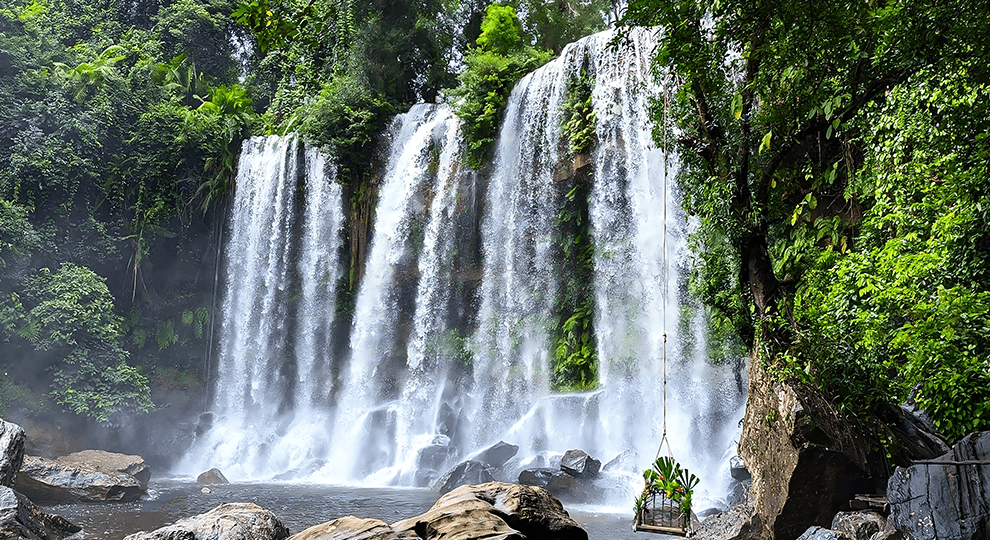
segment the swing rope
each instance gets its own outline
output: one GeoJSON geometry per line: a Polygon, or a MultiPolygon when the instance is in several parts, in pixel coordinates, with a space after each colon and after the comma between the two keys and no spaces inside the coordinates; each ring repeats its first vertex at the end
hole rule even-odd
{"type": "Polygon", "coordinates": [[[667,342],[666,323],[667,300],[668,294],[668,278],[669,266],[667,248],[667,223],[668,171],[668,138],[669,125],[667,116],[669,112],[670,104],[669,87],[665,77],[664,84],[663,133],[663,226],[662,247],[663,269],[661,274],[663,282],[662,289],[662,324],[663,328],[662,359],[663,368],[662,391],[662,436],[656,453],[655,460],[659,458],[664,445],[666,444],[668,456],[673,457],[670,443],[667,437],[667,365],[666,346],[667,342]]]}

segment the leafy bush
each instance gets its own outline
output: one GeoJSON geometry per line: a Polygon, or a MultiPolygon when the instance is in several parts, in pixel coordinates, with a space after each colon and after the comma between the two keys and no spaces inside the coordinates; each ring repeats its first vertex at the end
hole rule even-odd
{"type": "Polygon", "coordinates": [[[522,76],[549,61],[551,53],[522,45],[518,35],[518,21],[511,7],[503,7],[493,4],[486,11],[486,18],[482,24],[483,32],[477,41],[478,47],[470,49],[466,60],[467,68],[459,75],[460,85],[450,93],[456,99],[455,112],[463,122],[462,128],[467,145],[467,163],[474,169],[480,168],[490,156],[502,115],[513,86],[522,76]]]}
{"type": "Polygon", "coordinates": [[[52,399],[67,409],[103,422],[109,422],[112,415],[126,409],[145,411],[152,409],[147,378],[136,368],[126,363],[128,355],[122,346],[122,318],[113,313],[113,299],[103,279],[87,268],[65,262],[55,273],[43,268],[25,280],[23,298],[14,297],[18,307],[23,309],[23,326],[17,333],[40,351],[53,351],[58,359],[53,367],[52,399]]]}

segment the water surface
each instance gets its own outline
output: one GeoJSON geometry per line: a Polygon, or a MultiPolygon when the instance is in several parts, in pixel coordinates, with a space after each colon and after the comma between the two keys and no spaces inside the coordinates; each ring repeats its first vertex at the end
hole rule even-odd
{"type": "MultiPolygon", "coordinates": [[[[188,481],[163,479],[152,481],[149,486],[149,496],[144,500],[132,503],[108,504],[64,504],[46,506],[49,512],[63,516],[84,529],[77,538],[84,540],[119,540],[133,532],[154,530],[183,518],[206,512],[220,504],[234,502],[252,502],[274,513],[294,534],[314,525],[347,515],[379,519],[391,523],[419,515],[429,509],[438,498],[438,494],[428,489],[342,486],[286,483],[268,484],[232,484],[209,487],[210,493],[201,493],[203,486],[188,481]]],[[[564,504],[570,515],[587,530],[591,540],[659,540],[674,538],[632,532],[631,516],[589,507],[572,507],[564,504]]]]}

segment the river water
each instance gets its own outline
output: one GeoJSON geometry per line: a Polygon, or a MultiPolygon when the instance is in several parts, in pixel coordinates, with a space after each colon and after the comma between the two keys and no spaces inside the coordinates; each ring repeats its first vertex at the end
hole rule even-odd
{"type": "MultiPolygon", "coordinates": [[[[234,502],[252,502],[272,512],[295,534],[309,527],[347,515],[379,519],[391,523],[419,515],[429,509],[438,498],[437,492],[423,488],[382,488],[286,483],[264,484],[232,484],[209,487],[210,493],[202,493],[203,486],[186,480],[152,480],[149,486],[149,496],[140,502],[111,504],[67,504],[46,506],[47,511],[62,516],[85,529],[76,538],[88,540],[119,540],[133,532],[154,530],[183,518],[206,512],[220,504],[234,502]]],[[[570,516],[587,530],[591,540],[655,539],[674,538],[633,532],[631,528],[632,512],[622,513],[622,509],[564,505],[570,516]]]]}

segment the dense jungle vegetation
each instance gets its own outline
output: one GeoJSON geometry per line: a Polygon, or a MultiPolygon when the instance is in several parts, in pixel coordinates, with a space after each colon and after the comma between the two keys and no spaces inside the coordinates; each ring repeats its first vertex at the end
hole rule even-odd
{"type": "MultiPolygon", "coordinates": [[[[152,409],[150,386],[181,388],[200,386],[208,369],[218,248],[240,142],[252,134],[299,132],[331,153],[349,190],[354,223],[370,216],[369,176],[374,139],[392,115],[419,101],[450,100],[464,123],[467,165],[483,168],[514,81],[556,55],[567,42],[603,28],[616,8],[606,0],[523,0],[489,5],[478,0],[373,0],[11,0],[0,11],[0,410],[16,401],[40,408],[55,406],[107,423],[121,412],[152,409]]],[[[990,78],[990,5],[980,0],[846,2],[631,0],[620,23],[660,27],[655,75],[670,91],[655,102],[656,142],[678,149],[685,163],[680,180],[686,212],[699,218],[691,290],[704,303],[716,335],[742,349],[757,348],[766,370],[820,390],[849,418],[873,418],[880,405],[914,399],[951,441],[973,430],[990,428],[990,201],[990,78]]],[[[575,360],[559,369],[587,388],[594,345],[576,337],[556,344],[556,355],[575,360]]],[[[588,125],[567,125],[575,153],[589,149],[588,125]]],[[[578,296],[568,300],[574,328],[591,318],[578,296]]],[[[588,97],[578,90],[568,106],[593,123],[588,97]]]]}

